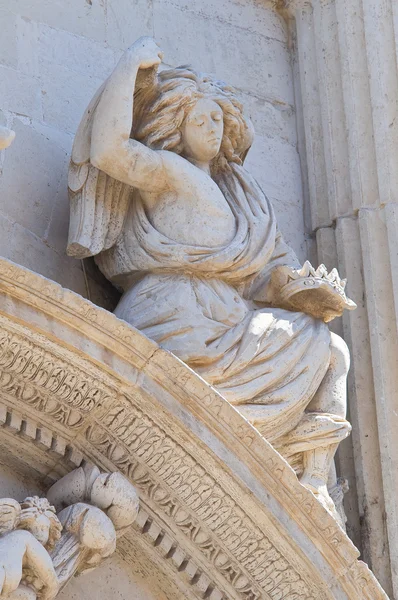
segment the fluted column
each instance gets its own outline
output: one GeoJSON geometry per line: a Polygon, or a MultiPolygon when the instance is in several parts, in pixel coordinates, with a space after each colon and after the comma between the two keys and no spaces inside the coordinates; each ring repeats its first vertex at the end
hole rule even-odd
{"type": "Polygon", "coordinates": [[[318,260],[330,267],[337,265],[341,274],[347,277],[349,295],[358,303],[358,310],[344,315],[342,324],[335,323],[336,330],[342,329],[351,349],[352,365],[349,380],[350,419],[353,425],[352,441],[342,445],[338,461],[341,474],[350,478],[351,491],[346,504],[349,521],[349,532],[389,595],[398,599],[398,167],[398,75],[397,66],[398,4],[393,0],[297,0],[284,3],[284,13],[290,25],[296,77],[296,91],[303,179],[306,188],[308,233],[316,239],[318,260]]]}

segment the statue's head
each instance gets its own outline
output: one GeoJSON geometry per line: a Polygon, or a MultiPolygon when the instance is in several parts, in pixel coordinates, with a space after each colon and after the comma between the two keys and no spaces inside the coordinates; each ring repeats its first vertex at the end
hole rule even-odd
{"type": "Polygon", "coordinates": [[[50,551],[61,536],[62,526],[56,514],[54,507],[50,505],[47,499],[35,496],[26,498],[21,504],[21,511],[18,518],[17,524],[17,528],[29,531],[46,549],[50,551]]]}
{"type": "Polygon", "coordinates": [[[158,76],[157,86],[136,91],[133,137],[153,149],[173,151],[186,157],[224,167],[232,162],[241,164],[253,140],[253,129],[250,121],[245,114],[234,89],[209,75],[199,74],[189,67],[181,67],[160,72],[158,76]]]}
{"type": "Polygon", "coordinates": [[[182,154],[187,157],[191,157],[196,160],[210,162],[217,156],[220,150],[223,136],[224,126],[222,109],[212,98],[204,96],[198,99],[188,111],[182,124],[181,131],[181,140],[183,147],[182,154]]]}

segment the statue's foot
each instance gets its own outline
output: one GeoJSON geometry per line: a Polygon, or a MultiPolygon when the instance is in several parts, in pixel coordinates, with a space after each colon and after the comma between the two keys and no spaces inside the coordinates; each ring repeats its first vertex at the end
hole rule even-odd
{"type": "Polygon", "coordinates": [[[327,486],[323,480],[320,480],[315,477],[309,477],[304,475],[300,481],[301,484],[312,492],[325,509],[328,511],[345,531],[345,528],[341,516],[337,510],[335,504],[330,496],[328,491],[327,486]]]}

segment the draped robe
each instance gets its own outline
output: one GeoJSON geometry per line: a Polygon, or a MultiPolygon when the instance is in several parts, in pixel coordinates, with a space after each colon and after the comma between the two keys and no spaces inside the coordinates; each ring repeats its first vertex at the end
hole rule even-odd
{"type": "Polygon", "coordinates": [[[236,219],[236,234],[229,243],[212,248],[180,243],[161,233],[151,223],[139,192],[135,191],[122,232],[114,246],[98,255],[96,261],[106,277],[121,287],[125,291],[115,313],[180,358],[211,384],[232,404],[272,443],[287,457],[315,447],[338,442],[349,434],[349,424],[344,419],[328,414],[309,412],[308,406],[326,373],[330,359],[330,332],[324,323],[305,314],[268,306],[263,301],[272,270],[279,265],[300,266],[295,254],[285,243],[277,228],[273,209],[259,186],[243,167],[230,164],[230,170],[214,177],[236,219]]]}

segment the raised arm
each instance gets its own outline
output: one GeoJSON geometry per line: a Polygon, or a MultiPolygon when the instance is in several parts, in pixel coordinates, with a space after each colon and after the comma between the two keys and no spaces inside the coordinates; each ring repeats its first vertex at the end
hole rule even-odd
{"type": "Polygon", "coordinates": [[[144,37],[138,40],[124,53],[114,71],[107,81],[94,115],[91,142],[91,151],[90,160],[93,165],[119,181],[135,187],[149,191],[158,192],[167,187],[167,179],[161,154],[130,138],[133,116],[134,91],[137,75],[139,69],[150,69],[160,64],[162,59],[162,53],[152,38],[144,37]]]}
{"type": "Polygon", "coordinates": [[[275,295],[273,276],[279,267],[286,265],[298,269],[301,265],[295,253],[284,240],[282,235],[277,227],[275,241],[275,245],[273,253],[269,261],[259,274],[248,283],[243,292],[245,298],[264,304],[272,304],[274,300],[274,293],[275,295]]]}

